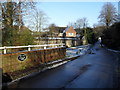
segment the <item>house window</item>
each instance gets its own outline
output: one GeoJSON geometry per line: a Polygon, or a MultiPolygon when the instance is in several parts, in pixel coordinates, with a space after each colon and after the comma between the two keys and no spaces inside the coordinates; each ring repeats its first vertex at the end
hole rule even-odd
{"type": "Polygon", "coordinates": [[[73,36],[75,34],[73,33],[68,33],[69,36],[73,36]]]}

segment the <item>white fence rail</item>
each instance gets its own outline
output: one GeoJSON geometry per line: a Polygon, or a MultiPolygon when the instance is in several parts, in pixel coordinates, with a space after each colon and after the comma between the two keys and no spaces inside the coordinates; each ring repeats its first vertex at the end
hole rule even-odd
{"type": "Polygon", "coordinates": [[[4,54],[8,53],[7,52],[7,49],[11,49],[20,48],[28,48],[28,51],[31,51],[31,48],[36,47],[44,47],[44,49],[47,49],[47,46],[54,46],[55,48],[60,47],[64,47],[65,44],[46,44],[44,45],[34,45],[22,46],[8,46],[0,47],[0,50],[4,49],[2,50],[4,50],[4,54]]]}

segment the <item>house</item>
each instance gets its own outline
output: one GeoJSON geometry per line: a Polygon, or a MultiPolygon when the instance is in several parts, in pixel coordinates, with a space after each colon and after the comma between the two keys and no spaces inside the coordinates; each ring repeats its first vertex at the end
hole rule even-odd
{"type": "Polygon", "coordinates": [[[66,36],[67,37],[76,37],[77,35],[76,31],[74,30],[72,26],[71,26],[69,27],[68,27],[64,30],[61,32],[60,32],[58,36],[62,37],[65,32],[66,36]]]}
{"type": "Polygon", "coordinates": [[[78,46],[81,45],[82,41],[81,40],[81,36],[82,36],[80,32],[82,31],[79,29],[78,30],[73,28],[72,26],[68,27],[60,27],[56,26],[56,27],[48,29],[51,31],[47,32],[35,32],[34,35],[36,39],[36,43],[39,44],[47,44],[45,43],[49,44],[60,43],[66,43],[64,44],[68,47],[74,46],[78,46]],[[41,38],[38,38],[39,37],[41,38]]]}

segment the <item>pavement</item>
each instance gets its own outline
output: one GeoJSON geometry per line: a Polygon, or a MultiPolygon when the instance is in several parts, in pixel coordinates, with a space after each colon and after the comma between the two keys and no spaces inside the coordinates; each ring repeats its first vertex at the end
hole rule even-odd
{"type": "Polygon", "coordinates": [[[67,63],[58,67],[42,72],[29,78],[23,79],[22,79],[17,83],[16,88],[57,88],[61,89],[68,88],[113,88],[114,80],[113,76],[114,78],[115,68],[116,62],[115,62],[118,57],[112,52],[107,50],[108,49],[102,48],[99,45],[99,43],[95,43],[97,44],[92,48],[92,52],[67,63]]]}

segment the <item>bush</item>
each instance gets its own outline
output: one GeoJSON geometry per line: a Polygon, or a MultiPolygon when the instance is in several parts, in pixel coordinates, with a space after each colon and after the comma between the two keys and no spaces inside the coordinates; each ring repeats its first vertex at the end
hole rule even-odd
{"type": "Polygon", "coordinates": [[[2,35],[3,36],[2,39],[3,37],[2,42],[3,46],[14,46],[29,45],[34,44],[34,39],[32,35],[30,30],[29,29],[25,27],[21,27],[21,29],[18,29],[17,25],[16,27],[14,26],[13,28],[5,29],[5,28],[1,31],[3,32],[2,35]]]}
{"type": "Polygon", "coordinates": [[[113,24],[112,26],[103,32],[102,41],[102,43],[106,45],[108,47],[114,49],[120,50],[120,22],[113,24]]]}
{"type": "Polygon", "coordinates": [[[89,44],[94,44],[96,41],[95,34],[92,28],[87,28],[86,31],[87,36],[86,34],[87,38],[87,40],[89,44]]]}

